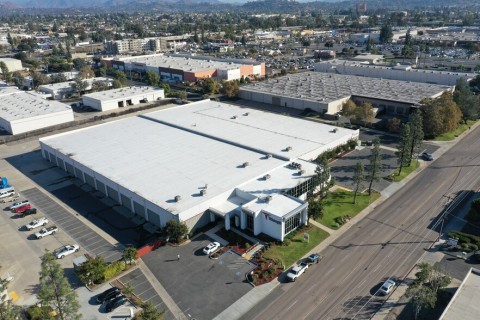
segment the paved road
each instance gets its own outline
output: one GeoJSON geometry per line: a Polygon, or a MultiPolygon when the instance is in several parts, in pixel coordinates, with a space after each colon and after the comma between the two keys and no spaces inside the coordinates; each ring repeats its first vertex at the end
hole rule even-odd
{"type": "Polygon", "coordinates": [[[429,228],[444,207],[448,197],[462,190],[477,190],[480,186],[479,176],[480,172],[479,158],[480,142],[480,129],[477,129],[429,166],[397,193],[377,207],[373,212],[343,235],[323,252],[326,257],[322,262],[305,275],[295,284],[281,285],[268,297],[247,314],[243,319],[368,319],[384,299],[372,296],[384,280],[390,277],[397,279],[403,278],[436,237],[437,233],[429,228]]]}

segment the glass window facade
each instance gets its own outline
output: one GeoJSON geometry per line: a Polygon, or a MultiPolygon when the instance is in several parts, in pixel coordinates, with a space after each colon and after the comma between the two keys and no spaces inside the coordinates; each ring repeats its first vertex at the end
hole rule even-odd
{"type": "Polygon", "coordinates": [[[284,228],[286,229],[284,231],[285,235],[286,235],[300,226],[301,218],[301,212],[302,211],[298,212],[294,215],[286,220],[284,228]]]}
{"type": "Polygon", "coordinates": [[[311,178],[304,182],[299,184],[286,192],[286,194],[297,198],[311,190],[313,188],[314,184],[313,178],[311,178]]]}

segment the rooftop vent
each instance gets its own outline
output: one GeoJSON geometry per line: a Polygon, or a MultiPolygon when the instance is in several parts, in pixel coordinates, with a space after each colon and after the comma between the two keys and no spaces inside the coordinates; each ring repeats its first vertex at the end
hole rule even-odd
{"type": "Polygon", "coordinates": [[[272,154],[266,154],[265,158],[266,156],[266,159],[268,159],[272,158],[272,154]]]}
{"type": "Polygon", "coordinates": [[[249,112],[247,112],[242,115],[244,116],[248,116],[249,114],[249,112]]]}
{"type": "Polygon", "coordinates": [[[272,200],[272,196],[268,195],[270,196],[267,196],[263,199],[268,203],[272,200]]]}
{"type": "Polygon", "coordinates": [[[207,190],[206,189],[202,189],[201,191],[200,189],[200,194],[201,196],[205,196],[207,194],[207,190]]]}
{"type": "Polygon", "coordinates": [[[181,196],[180,195],[176,195],[174,199],[175,199],[175,202],[179,202],[181,200],[181,196]]]}
{"type": "Polygon", "coordinates": [[[236,116],[232,116],[231,119],[236,119],[238,117],[236,116]]]}
{"type": "Polygon", "coordinates": [[[300,163],[292,162],[289,164],[289,168],[290,167],[301,170],[302,166],[300,163]]]}
{"type": "Polygon", "coordinates": [[[299,169],[298,174],[301,175],[305,174],[305,170],[300,170],[299,169]]]}
{"type": "Polygon", "coordinates": [[[244,162],[242,165],[243,168],[245,168],[249,166],[251,164],[248,162],[244,162]]]}
{"type": "Polygon", "coordinates": [[[271,178],[270,174],[265,174],[267,175],[264,175],[263,179],[264,177],[264,180],[269,180],[271,178]]]}
{"type": "Polygon", "coordinates": [[[285,148],[285,152],[286,150],[287,152],[292,150],[292,148],[293,147],[289,146],[285,148]]]}

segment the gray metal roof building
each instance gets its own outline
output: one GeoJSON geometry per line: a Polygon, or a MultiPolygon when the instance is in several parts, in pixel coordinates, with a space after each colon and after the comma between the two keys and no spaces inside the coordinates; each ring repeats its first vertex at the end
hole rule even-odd
{"type": "Polygon", "coordinates": [[[323,113],[334,114],[341,111],[342,104],[350,98],[367,99],[375,105],[411,106],[416,104],[425,98],[433,98],[439,96],[446,90],[451,90],[451,87],[432,84],[373,78],[317,72],[305,72],[276,78],[246,86],[241,87],[239,96],[245,99],[286,107],[301,109],[309,108],[315,111],[323,113]]]}

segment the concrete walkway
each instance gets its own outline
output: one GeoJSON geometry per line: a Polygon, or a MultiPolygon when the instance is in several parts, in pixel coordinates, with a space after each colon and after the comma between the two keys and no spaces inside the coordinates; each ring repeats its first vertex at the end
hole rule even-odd
{"type": "Polygon", "coordinates": [[[223,246],[227,246],[229,242],[215,234],[216,232],[224,227],[223,224],[218,224],[220,225],[217,225],[213,228],[209,230],[204,233],[206,235],[210,238],[217,242],[218,242],[223,246]]]}

